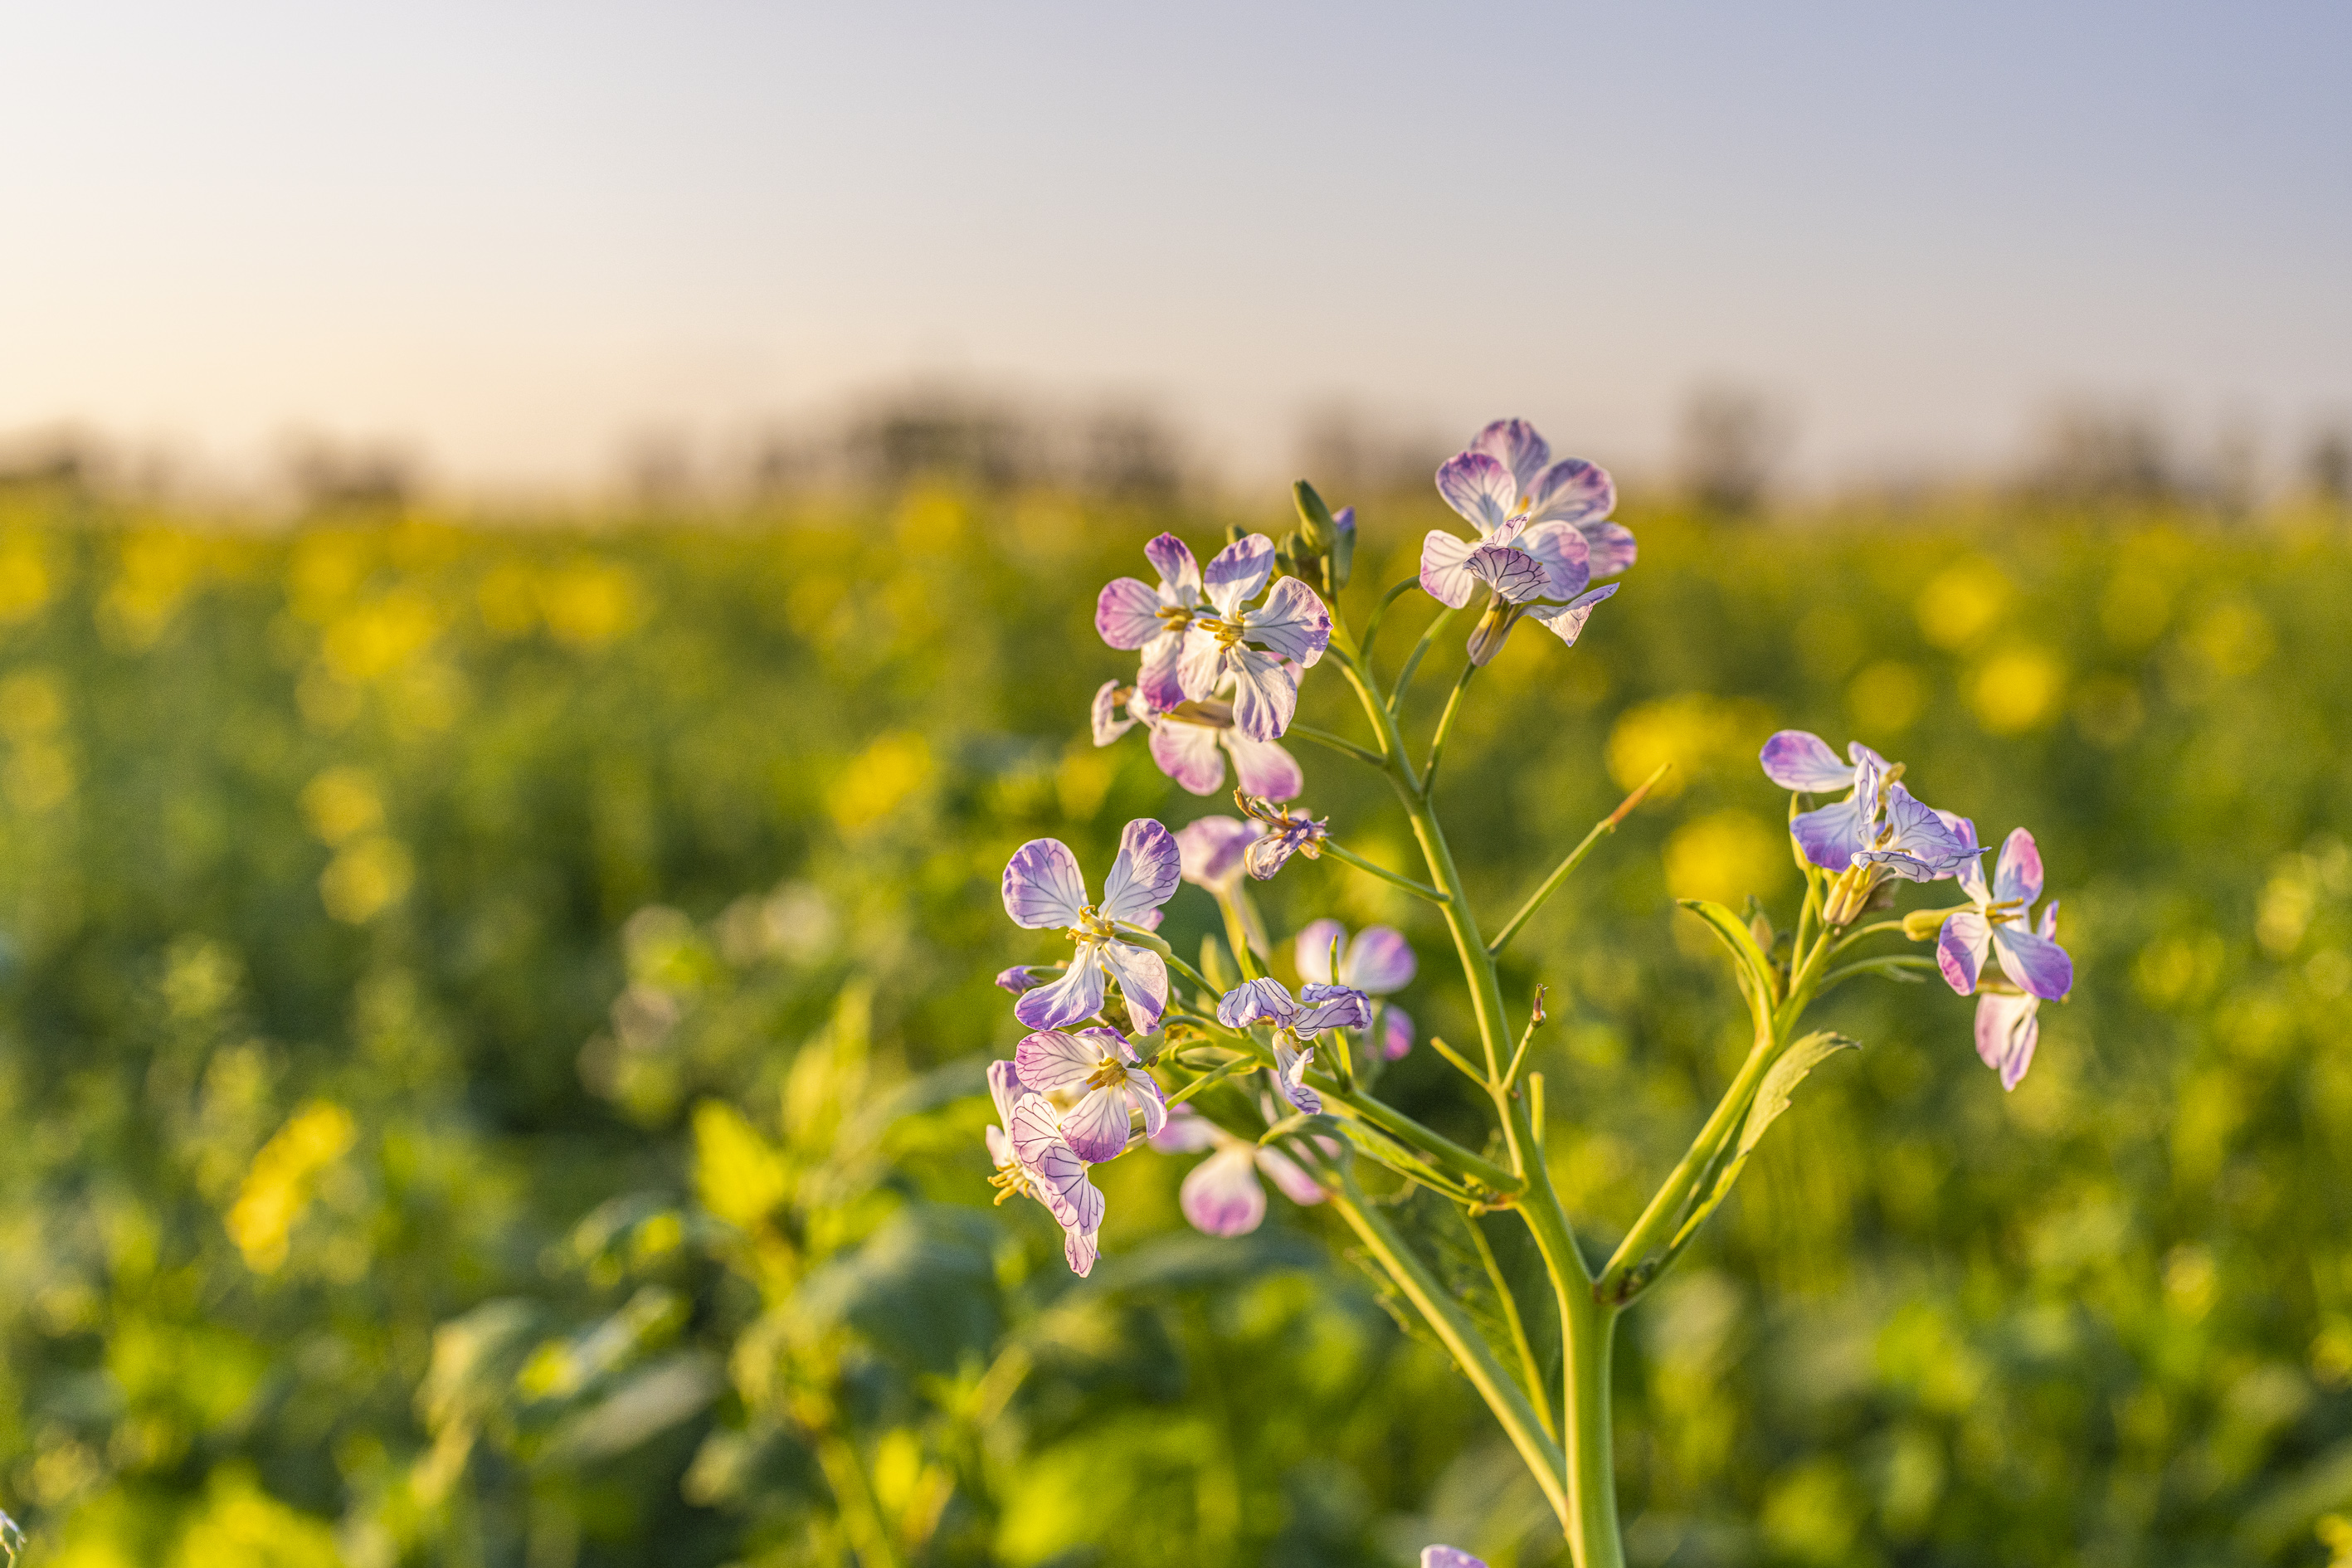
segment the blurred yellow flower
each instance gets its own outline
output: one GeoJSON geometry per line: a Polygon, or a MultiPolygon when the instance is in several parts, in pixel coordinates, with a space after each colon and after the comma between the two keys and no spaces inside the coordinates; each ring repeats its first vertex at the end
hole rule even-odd
{"type": "Polygon", "coordinates": [[[2240,599],[2230,599],[2215,605],[2202,616],[2189,636],[2190,642],[2211,668],[2223,677],[2241,678],[2256,672],[2268,661],[2275,648],[2275,637],[2267,619],[2252,605],[2240,599]]]}
{"type": "Polygon", "coordinates": [[[1866,735],[1893,737],[1907,730],[1924,711],[1927,695],[1926,679],[1916,668],[1895,660],[1879,660],[1859,671],[1846,689],[1846,706],[1857,731],[1866,735]]]}
{"type": "Polygon", "coordinates": [[[321,642],[322,658],[331,674],[354,685],[381,677],[395,669],[433,641],[440,630],[440,618],[430,600],[414,589],[397,589],[374,601],[345,611],[328,626],[321,642]]]}
{"type": "Polygon", "coordinates": [[[1736,906],[1748,894],[1767,895],[1778,889],[1794,873],[1786,830],[1743,811],[1729,808],[1682,825],[1669,837],[1664,852],[1664,872],[1670,893],[1678,898],[1701,899],[1736,906]]]}
{"type": "Polygon", "coordinates": [[[1966,687],[1969,702],[1981,726],[1991,734],[2020,735],[2043,725],[2058,713],[2064,693],[2066,671],[2053,655],[2038,648],[2021,647],[1999,653],[1977,669],[1966,687]]]}
{"type": "Polygon", "coordinates": [[[337,847],[382,825],[384,816],[381,796],[368,771],[343,763],[323,771],[306,785],[299,797],[299,805],[313,834],[330,847],[337,847]]]}
{"type": "Polygon", "coordinates": [[[928,744],[919,734],[895,731],[879,737],[841,771],[825,793],[828,809],[837,825],[846,832],[861,828],[888,814],[931,777],[932,761],[928,744]]]}
{"type": "Polygon", "coordinates": [[[330,1101],[315,1100],[301,1108],[257,1153],[226,1219],[227,1231],[253,1271],[273,1274],[287,1259],[289,1233],[311,1200],[320,1173],[347,1153],[356,1142],[356,1124],[349,1110],[330,1101]]]}
{"type": "Polygon", "coordinates": [[[602,647],[634,628],[642,616],[642,595],[633,575],[622,566],[589,561],[573,565],[546,577],[539,585],[539,608],[551,637],[576,648],[602,647]]]}
{"type": "Polygon", "coordinates": [[[259,1483],[248,1465],[239,1461],[214,1469],[208,1478],[204,1510],[190,1521],[169,1561],[169,1568],[215,1568],[233,1563],[245,1568],[340,1568],[347,1561],[340,1549],[332,1522],[303,1512],[272,1497],[259,1483]]]}
{"type": "Polygon", "coordinates": [[[1770,711],[1753,700],[1718,698],[1701,692],[1690,692],[1635,706],[1619,716],[1607,743],[1606,763],[1612,778],[1622,789],[1634,789],[1664,763],[1675,764],[1653,790],[1654,798],[1677,795],[1694,775],[1718,768],[1753,766],[1758,752],[1774,726],[1770,711]]]}
{"type": "Polygon", "coordinates": [[[1969,558],[1946,569],[1928,583],[1915,604],[1915,612],[1923,635],[1934,646],[1953,650],[1969,643],[1995,624],[2013,593],[2010,582],[1996,564],[1982,558],[1969,558]]]}
{"type": "Polygon", "coordinates": [[[175,529],[158,529],[131,534],[122,541],[119,574],[98,606],[100,625],[113,641],[137,650],[152,647],[168,626],[182,600],[201,574],[205,542],[197,533],[175,529]]]}
{"type": "Polygon", "coordinates": [[[407,849],[396,840],[378,836],[361,838],[340,851],[321,874],[319,884],[321,900],[331,916],[346,923],[362,924],[406,896],[414,882],[414,862],[407,849]]]}
{"type": "Polygon", "coordinates": [[[0,545],[0,623],[15,624],[34,616],[47,604],[53,588],[50,574],[40,543],[32,537],[19,536],[0,545]]]}

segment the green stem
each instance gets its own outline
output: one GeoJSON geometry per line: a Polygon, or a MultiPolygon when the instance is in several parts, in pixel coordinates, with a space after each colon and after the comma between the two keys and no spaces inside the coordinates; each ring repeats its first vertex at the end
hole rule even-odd
{"type": "Polygon", "coordinates": [[[1433,903],[1444,905],[1448,901],[1448,895],[1431,886],[1387,869],[1327,838],[1319,847],[1320,851],[1433,903]]]}
{"type": "Polygon", "coordinates": [[[1452,690],[1431,742],[1422,781],[1422,792],[1425,797],[1433,794],[1436,776],[1444,749],[1462,704],[1466,689],[1480,666],[1466,662],[1452,690]]]}
{"type": "Polygon", "coordinates": [[[864,1472],[863,1465],[850,1441],[837,1432],[827,1430],[818,1435],[816,1446],[819,1464],[835,1496],[844,1530],[863,1568],[898,1568],[899,1560],[864,1472]]]}
{"type": "Polygon", "coordinates": [[[1386,712],[1391,720],[1400,711],[1405,693],[1419,666],[1439,631],[1455,612],[1450,607],[1441,611],[1431,622],[1402,666],[1386,701],[1386,712]]]}
{"type": "Polygon", "coordinates": [[[1384,768],[1385,762],[1379,754],[1342,737],[1308,725],[1293,722],[1285,732],[1308,740],[1376,768],[1384,768]]]}
{"type": "Polygon", "coordinates": [[[1386,592],[1370,616],[1360,646],[1363,656],[1369,658],[1387,613],[1396,599],[1420,584],[1416,576],[1400,582],[1386,592]]]}
{"type": "Polygon", "coordinates": [[[1484,1184],[1499,1198],[1518,1195],[1526,1184],[1522,1178],[1466,1149],[1376,1099],[1334,1082],[1314,1084],[1318,1092],[1398,1141],[1443,1163],[1447,1167],[1484,1184]]]}
{"type": "Polygon", "coordinates": [[[1498,954],[1511,939],[1542,906],[1604,835],[1613,834],[1619,825],[1639,804],[1672,766],[1671,763],[1662,764],[1642,784],[1625,797],[1612,812],[1600,821],[1550,874],[1486,946],[1490,955],[1498,954]]]}
{"type": "Polygon", "coordinates": [[[1557,1442],[1558,1436],[1540,1363],[1526,1331],[1514,1292],[1475,1215],[1461,1215],[1500,1304],[1513,1344],[1521,1361],[1525,1387],[1547,1436],[1557,1442]]]}

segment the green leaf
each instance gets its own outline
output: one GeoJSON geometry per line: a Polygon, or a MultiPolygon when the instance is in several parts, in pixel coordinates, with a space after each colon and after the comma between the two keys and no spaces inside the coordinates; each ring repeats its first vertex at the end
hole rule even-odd
{"type": "Polygon", "coordinates": [[[1678,1230],[1669,1248],[1678,1247],[1724,1200],[1767,1130],[1790,1106],[1795,1087],[1820,1063],[1839,1051],[1860,1048],[1860,1042],[1832,1031],[1818,1031],[1793,1043],[1775,1060],[1759,1083],[1730,1158],[1726,1162],[1704,1201],[1678,1230]]]}
{"type": "Polygon", "coordinates": [[[1698,916],[1731,951],[1741,969],[1747,986],[1752,986],[1759,1013],[1769,1012],[1771,1003],[1778,1000],[1778,974],[1741,919],[1727,907],[1707,900],[1679,900],[1680,906],[1698,916]]]}

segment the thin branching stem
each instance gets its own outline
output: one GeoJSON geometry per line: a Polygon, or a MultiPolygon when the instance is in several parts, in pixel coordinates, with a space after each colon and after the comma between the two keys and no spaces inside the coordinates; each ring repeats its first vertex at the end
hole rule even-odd
{"type": "Polygon", "coordinates": [[[1422,784],[1422,792],[1425,799],[1433,795],[1437,773],[1444,747],[1462,706],[1464,696],[1479,666],[1466,661],[1453,689],[1431,742],[1422,784]]]}
{"type": "Polygon", "coordinates": [[[1601,837],[1613,832],[1673,766],[1671,763],[1662,764],[1644,782],[1624,798],[1614,810],[1600,821],[1541,883],[1486,946],[1490,955],[1496,955],[1577,868],[1601,837]]]}
{"type": "Polygon", "coordinates": [[[1386,701],[1386,712],[1391,721],[1401,710],[1405,693],[1436,635],[1456,611],[1449,606],[1433,617],[1402,668],[1386,701]]]}
{"type": "Polygon", "coordinates": [[[1557,1442],[1558,1433],[1540,1362],[1529,1338],[1514,1292],[1475,1215],[1465,1214],[1461,1215],[1499,1302],[1513,1345],[1520,1358],[1525,1389],[1547,1436],[1557,1442]]]}
{"type": "Polygon", "coordinates": [[[1382,867],[1346,848],[1336,842],[1327,839],[1318,847],[1320,851],[1442,907],[1449,901],[1448,895],[1437,889],[1382,867]]]}
{"type": "Polygon", "coordinates": [[[1293,722],[1286,732],[1312,742],[1375,768],[1385,769],[1385,761],[1379,753],[1331,732],[1312,726],[1293,722]]]}
{"type": "Polygon", "coordinates": [[[1382,624],[1394,601],[1419,584],[1418,577],[1402,580],[1386,592],[1369,617],[1360,646],[1362,656],[1369,658],[1382,624]]]}

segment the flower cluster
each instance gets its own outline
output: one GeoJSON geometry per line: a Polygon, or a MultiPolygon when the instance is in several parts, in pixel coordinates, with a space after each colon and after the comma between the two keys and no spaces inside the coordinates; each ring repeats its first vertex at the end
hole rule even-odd
{"type": "Polygon", "coordinates": [[[1331,619],[1311,587],[1294,576],[1274,580],[1276,545],[1265,534],[1252,534],[1227,546],[1202,571],[1187,545],[1165,532],[1146,546],[1146,555],[1160,577],[1156,588],[1133,578],[1114,579],[1098,595],[1095,626],[1106,643],[1116,648],[1141,650],[1135,689],[1148,713],[1164,714],[1229,693],[1231,725],[1251,741],[1272,742],[1287,730],[1296,709],[1300,672],[1318,662],[1330,639],[1331,619]]]}
{"type": "Polygon", "coordinates": [[[1820,736],[1785,730],[1768,740],[1759,760],[1771,781],[1801,795],[1847,791],[1844,799],[1791,816],[1790,836],[1807,862],[1834,875],[1828,887],[1821,917],[1829,927],[1841,928],[1859,917],[1889,877],[1921,884],[1953,879],[1970,902],[1949,910],[1916,911],[1903,922],[1906,932],[1937,938],[1937,965],[1957,993],[1979,996],[1975,1032],[1979,1057],[2000,1073],[2004,1089],[2014,1089],[2029,1068],[2038,1037],[2038,1006],[2042,1000],[2063,1000],[2073,986],[2072,961],[2054,940],[2056,900],[2044,907],[2037,927],[2031,909],[2042,891],[2044,872],[2032,833],[2019,827],[2007,838],[1988,887],[1973,821],[1922,804],[1900,782],[1906,768],[1855,741],[1843,761],[1820,736]],[[1989,955],[1999,960],[1998,976],[1985,966],[1989,955]]]}

